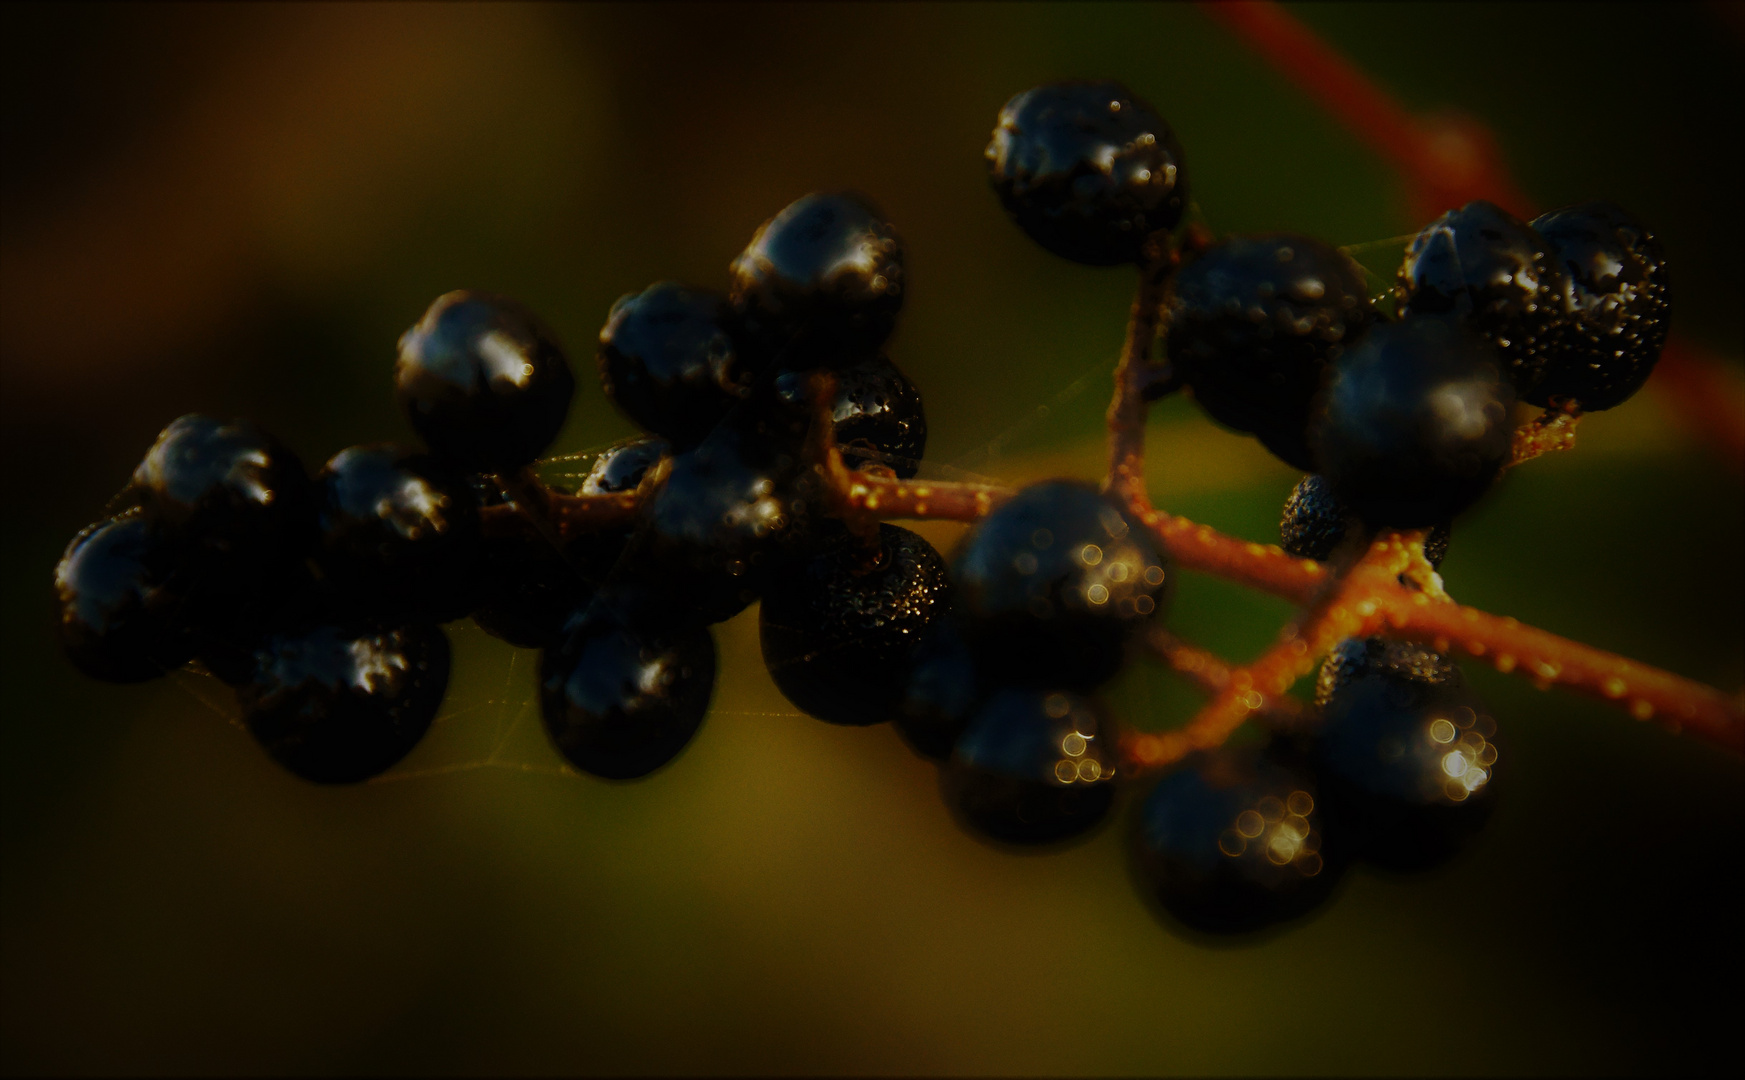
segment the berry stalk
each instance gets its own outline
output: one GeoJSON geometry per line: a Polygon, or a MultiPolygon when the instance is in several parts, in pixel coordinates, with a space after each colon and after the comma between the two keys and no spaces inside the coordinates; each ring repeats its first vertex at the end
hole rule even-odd
{"type": "MultiPolygon", "coordinates": [[[[1158,625],[1152,625],[1144,637],[1143,644],[1154,655],[1209,695],[1222,694],[1230,685],[1239,668],[1205,648],[1191,643],[1158,625]]],[[[1270,701],[1265,707],[1275,718],[1293,723],[1303,715],[1300,705],[1294,698],[1282,697],[1270,701]]]]}
{"type": "Polygon", "coordinates": [[[1389,586],[1410,563],[1410,550],[1415,544],[1421,552],[1421,535],[1391,532],[1376,540],[1351,570],[1325,591],[1326,595],[1281,631],[1279,643],[1250,665],[1229,672],[1223,689],[1183,727],[1173,731],[1132,736],[1124,742],[1123,753],[1130,765],[1141,770],[1161,769],[1197,751],[1213,749],[1223,744],[1245,721],[1287,692],[1297,679],[1313,670],[1321,658],[1342,640],[1364,634],[1366,624],[1377,619],[1381,606],[1373,595],[1389,586]]]}

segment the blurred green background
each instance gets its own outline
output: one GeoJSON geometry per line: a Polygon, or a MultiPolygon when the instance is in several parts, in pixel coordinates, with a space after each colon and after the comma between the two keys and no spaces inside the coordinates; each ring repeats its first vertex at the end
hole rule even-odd
{"type": "MultiPolygon", "coordinates": [[[[958,832],[936,796],[933,772],[886,730],[838,730],[793,713],[761,670],[753,612],[716,629],[723,662],[712,719],[673,767],[631,786],[564,775],[530,705],[534,659],[456,623],[457,671],[442,721],[388,779],[349,789],[309,787],[273,767],[235,724],[222,686],[189,678],[114,688],[79,678],[53,645],[49,576],[66,539],[95,516],[163,424],[185,411],[253,417],[293,444],[312,468],[348,443],[412,438],[389,396],[395,338],[439,292],[469,286],[520,296],[555,324],[583,375],[612,299],[663,277],[714,287],[758,223],[807,190],[854,187],[875,197],[905,236],[913,285],[893,355],[926,392],[935,477],[1097,475],[1101,418],[1132,279],[1051,259],[1010,227],[986,188],[981,151],[1001,102],[1035,83],[1073,75],[1119,77],[1177,125],[1201,218],[1216,231],[1293,230],[1352,245],[1414,230],[1396,176],[1192,6],[469,6],[390,5],[0,7],[0,389],[5,455],[0,810],[0,1067],[9,1072],[1524,1073],[1738,1068],[1745,777],[1739,759],[1595,704],[1475,670],[1505,733],[1500,811],[1468,856],[1443,870],[1402,880],[1357,870],[1318,917],[1263,939],[1208,945],[1156,920],[1128,885],[1119,826],[1067,851],[1015,858],[958,832]]],[[[1298,12],[1418,111],[1461,109],[1492,125],[1527,194],[1543,207],[1607,197],[1660,228],[1673,262],[1678,330],[1722,358],[1741,382],[1741,21],[1720,5],[1309,5],[1298,12]]],[[[1587,420],[1578,452],[1532,463],[1459,524],[1444,575],[1457,597],[1733,690],[1745,677],[1741,473],[1709,452],[1651,385],[1626,407],[1587,420]]],[[[1268,543],[1293,473],[1173,401],[1155,411],[1149,468],[1159,505],[1268,543]]],[[[1257,653],[1289,611],[1279,602],[1189,576],[1171,625],[1235,658],[1257,653]]],[[[1139,669],[1110,692],[1123,717],[1144,728],[1180,723],[1194,699],[1165,675],[1139,669]]],[[[585,451],[630,433],[587,378],[555,453],[585,451]]],[[[1385,276],[1397,248],[1364,252],[1385,276]]]]}

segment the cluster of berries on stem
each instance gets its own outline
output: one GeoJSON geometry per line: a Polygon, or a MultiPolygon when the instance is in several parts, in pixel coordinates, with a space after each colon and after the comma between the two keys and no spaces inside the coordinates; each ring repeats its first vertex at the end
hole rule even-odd
{"type": "Polygon", "coordinates": [[[1665,261],[1653,232],[1609,203],[1569,207],[1527,223],[1484,201],[1447,212],[1412,240],[1387,313],[1374,305],[1351,258],[1319,240],[1290,234],[1220,238],[1183,221],[1188,178],[1182,146],[1156,110],[1118,83],[1082,81],[1038,86],[1007,102],[986,152],[991,186],[1017,225],[1053,254],[1088,265],[1132,264],[1139,277],[1108,414],[1109,466],[1101,487],[1058,479],[1018,489],[917,479],[927,434],[921,394],[884,352],[907,292],[902,241],[873,204],[856,194],[808,194],[765,223],[731,266],[724,293],[664,281],[616,302],[599,336],[603,391],[647,433],[603,453],[576,492],[543,483],[533,467],[561,428],[576,386],[566,356],[541,320],[511,300],[465,291],[442,296],[401,340],[395,392],[426,451],[377,444],[340,451],[312,480],[292,452],[250,424],[184,416],[165,429],[103,520],[76,536],[57,571],[62,640],[76,665],[97,678],[133,682],[193,662],[234,686],[246,726],[278,762],[307,779],[340,784],[375,777],[411,751],[441,706],[450,658],[440,623],[464,617],[515,645],[540,649],[540,710],[554,749],[582,773],[628,781],[668,765],[696,735],[709,710],[717,659],[709,627],[759,601],[762,653],[776,686],[802,712],[839,725],[891,722],[916,752],[939,763],[943,795],[964,827],[1001,845],[1053,845],[1085,835],[1138,780],[1151,783],[1134,816],[1130,847],[1143,886],[1174,919],[1205,932],[1249,931],[1312,909],[1354,858],[1407,869],[1445,859],[1485,820],[1498,764],[1497,725],[1453,661],[1459,654],[1621,704],[1634,715],[1741,749],[1740,704],[1709,687],[1453,602],[1436,572],[1458,517],[1516,463],[1570,444],[1581,413],[1620,405],[1654,369],[1671,309],[1665,261]],[[1284,506],[1280,546],[1235,539],[1154,507],[1142,471],[1147,404],[1176,391],[1307,474],[1284,506]],[[1259,659],[1234,666],[1164,627],[1175,573],[1208,572],[1288,599],[1302,610],[1259,659]],[[1170,731],[1128,732],[1097,694],[1135,653],[1149,653],[1206,690],[1205,707],[1170,731]],[[950,561],[892,519],[953,519],[975,525],[950,561]],[[1225,744],[1251,720],[1268,734],[1258,745],[1225,744]],[[1520,430],[1510,424],[1517,399],[1545,410],[1520,430]],[[1312,706],[1287,692],[1319,667],[1312,706]]]}

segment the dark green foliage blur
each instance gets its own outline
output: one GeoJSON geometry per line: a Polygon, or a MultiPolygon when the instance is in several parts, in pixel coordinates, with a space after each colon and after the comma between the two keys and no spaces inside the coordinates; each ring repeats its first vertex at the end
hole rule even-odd
{"type": "MultiPolygon", "coordinates": [[[[761,668],[754,611],[720,627],[716,706],[690,750],[650,780],[622,785],[560,774],[533,704],[535,659],[458,622],[450,700],[426,742],[382,783],[319,789],[278,770],[238,726],[223,687],[184,678],[120,688],[80,678],[53,644],[50,575],[62,548],[120,486],[159,429],[185,411],[252,418],[293,446],[311,469],[350,443],[413,439],[390,394],[395,340],[439,293],[466,286],[517,296],[568,344],[580,387],[554,454],[587,452],[631,433],[595,383],[593,343],[613,299],[664,278],[715,288],[758,223],[809,190],[857,189],[876,201],[908,243],[909,298],[890,355],[925,393],[932,477],[1095,477],[1109,370],[1121,341],[1132,275],[1053,259],[1012,228],[987,186],[982,153],[996,111],[1015,92],[1058,77],[1116,77],[1156,105],[1182,140],[1198,218],[1215,231],[1302,231],[1347,246],[1415,230],[1395,174],[1191,5],[471,5],[0,7],[0,436],[5,450],[0,725],[0,1069],[8,1073],[264,1072],[1437,1073],[1736,1070],[1745,779],[1739,759],[1595,703],[1467,665],[1503,729],[1499,809],[1465,857],[1422,878],[1354,872],[1317,917],[1264,939],[1214,947],[1157,922],[1128,883],[1121,822],[1067,852],[1015,858],[958,832],[925,765],[888,728],[840,729],[794,714],[761,668]]],[[[1661,230],[1672,265],[1676,330],[1742,372],[1741,21],[1725,5],[1309,5],[1298,12],[1417,111],[1462,110],[1490,124],[1527,195],[1543,207],[1610,198],[1661,230]]],[[[1745,507],[1737,464],[1720,461],[1651,383],[1633,402],[1585,421],[1576,452],[1531,463],[1456,524],[1443,576],[1459,599],[1734,690],[1745,680],[1745,507]]],[[[1163,507],[1266,543],[1296,474],[1174,399],[1153,411],[1150,489],[1163,507]]],[[[1254,656],[1290,612],[1274,599],[1184,574],[1170,624],[1228,657],[1254,656]]],[[[1108,692],[1115,713],[1143,728],[1179,724],[1197,699],[1166,674],[1138,669],[1108,692]]],[[[1381,292],[1399,245],[1360,250],[1381,292]]]]}

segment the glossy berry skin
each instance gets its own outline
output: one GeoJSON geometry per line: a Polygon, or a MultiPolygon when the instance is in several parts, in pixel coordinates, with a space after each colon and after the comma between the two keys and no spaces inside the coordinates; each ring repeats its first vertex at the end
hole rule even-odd
{"type": "MultiPolygon", "coordinates": [[[[572,613],[593,597],[593,587],[609,568],[628,535],[627,529],[608,534],[585,534],[559,551],[533,528],[482,537],[471,616],[475,624],[493,636],[522,647],[542,648],[556,640],[572,613]],[[596,546],[605,551],[602,564],[590,563],[584,554],[596,546]]],[[[479,507],[510,505],[514,502],[492,477],[475,474],[468,480],[479,507]]]]}
{"type": "Polygon", "coordinates": [[[490,472],[516,469],[533,461],[549,446],[564,422],[574,390],[574,376],[554,336],[534,315],[513,301],[479,292],[455,291],[437,298],[418,323],[401,336],[395,373],[396,397],[416,432],[436,454],[470,470],[490,472]]]}
{"type": "Polygon", "coordinates": [[[983,682],[963,633],[960,615],[947,613],[929,625],[908,662],[908,673],[890,719],[901,737],[918,755],[938,763],[947,760],[984,694],[983,682]]]}
{"type": "Polygon", "coordinates": [[[376,776],[402,759],[418,743],[437,713],[445,691],[450,667],[450,650],[446,636],[437,627],[419,623],[389,628],[362,628],[326,620],[268,637],[256,651],[253,677],[236,689],[246,726],[274,760],[305,780],[333,784],[358,782],[376,776]]]}
{"type": "Polygon", "coordinates": [[[469,485],[437,458],[383,443],[347,448],[328,461],[316,479],[319,532],[315,556],[325,576],[348,602],[372,617],[441,622],[465,616],[473,604],[483,541],[476,498],[469,485]]]}
{"type": "Polygon", "coordinates": [[[1659,359],[1670,325],[1670,296],[1665,255],[1659,238],[1631,215],[1612,204],[1600,202],[1566,208],[1543,215],[1531,223],[1552,250],[1564,273],[1565,293],[1561,299],[1568,316],[1561,346],[1525,400],[1546,407],[1559,400],[1574,400],[1586,411],[1608,410],[1629,398],[1646,380],[1659,359]]]}
{"type": "Polygon", "coordinates": [[[1010,844],[1032,845],[1060,842],[1086,833],[1104,818],[1114,798],[1119,762],[1118,737],[1114,724],[1092,700],[1067,692],[1009,688],[994,693],[973,715],[940,775],[947,802],[962,822],[977,834],[1010,844]]]}
{"type": "MultiPolygon", "coordinates": [[[[1309,474],[1294,487],[1284,506],[1280,525],[1281,547],[1292,556],[1327,562],[1352,528],[1361,526],[1347,506],[1338,499],[1325,477],[1318,474],[1309,474]]],[[[1451,533],[1451,524],[1445,521],[1432,528],[1425,539],[1424,548],[1426,559],[1433,568],[1438,567],[1446,556],[1451,533]]]]}
{"type": "Polygon", "coordinates": [[[887,358],[879,357],[851,366],[838,373],[832,411],[835,424],[835,436],[848,468],[859,469],[874,465],[890,468],[900,480],[915,477],[925,451],[927,428],[921,393],[887,358]]]}
{"type": "MultiPolygon", "coordinates": [[[[488,632],[519,646],[544,648],[554,641],[575,611],[586,606],[609,575],[630,540],[633,528],[627,527],[581,531],[557,551],[546,538],[531,531],[486,539],[481,601],[473,613],[474,621],[488,632]]],[[[577,492],[584,495],[619,494],[635,490],[650,470],[672,451],[666,439],[647,435],[615,446],[599,454],[577,492]]],[[[512,502],[495,482],[480,478],[474,484],[485,506],[512,502]]]]}
{"type": "Polygon", "coordinates": [[[1146,237],[1177,225],[1187,200],[1182,150],[1173,132],[1155,110],[1116,81],[1071,81],[1040,86],[1016,95],[1003,106],[986,153],[990,182],[1011,218],[1034,240],[1055,255],[1092,266],[1138,261],[1146,237]]]}
{"type": "Polygon", "coordinates": [[[1395,286],[1399,315],[1444,314],[1457,317],[1495,351],[1519,394],[1529,394],[1542,377],[1545,365],[1561,346],[1567,320],[1563,301],[1569,285],[1546,240],[1532,227],[1482,199],[1448,212],[1418,233],[1409,246],[1395,286]]]}
{"type": "Polygon", "coordinates": [[[1306,913],[1327,897],[1344,864],[1324,850],[1324,813],[1314,775],[1282,746],[1225,747],[1189,758],[1161,778],[1139,808],[1131,835],[1134,875],[1141,892],[1181,924],[1206,934],[1249,933],[1306,913]]]}
{"type": "Polygon", "coordinates": [[[986,518],[970,536],[954,567],[970,640],[979,662],[998,680],[1025,685],[1087,690],[1113,676],[1123,661],[1126,641],[1158,608],[1167,576],[1164,559],[1144,533],[1132,527],[1118,506],[1089,487],[1070,481],[1052,481],[1025,488],[986,518]]]}
{"type": "Polygon", "coordinates": [[[186,595],[175,573],[175,561],[136,511],[87,526],[72,540],[55,570],[55,586],[59,607],[59,637],[67,656],[82,673],[104,681],[126,683],[151,679],[179,667],[194,656],[195,646],[187,624],[186,595]]]}
{"type": "Polygon", "coordinates": [[[742,365],[731,334],[731,310],[724,295],[664,281],[616,301],[599,336],[599,370],[607,394],[633,422],[686,448],[700,442],[731,407],[749,393],[749,374],[742,365]]]}
{"type": "Polygon", "coordinates": [[[1374,320],[1362,271],[1347,255],[1320,241],[1292,234],[1230,238],[1216,245],[1178,272],[1170,312],[1167,352],[1172,369],[1192,388],[1195,400],[1219,423],[1261,436],[1268,448],[1295,468],[1314,469],[1305,434],[1311,403],[1327,368],[1374,320]]]}
{"type": "Polygon", "coordinates": [[[1339,499],[1372,527],[1427,528],[1449,521],[1487,491],[1509,456],[1512,437],[1510,416],[1515,394],[1482,341],[1449,318],[1419,317],[1375,327],[1334,366],[1311,425],[1311,440],[1319,467],[1339,499]]]}
{"type": "Polygon", "coordinates": [[[579,489],[579,493],[584,495],[617,494],[635,490],[649,471],[663,458],[671,454],[674,447],[667,440],[655,437],[645,437],[626,441],[599,454],[579,489]]]}
{"type": "Polygon", "coordinates": [[[788,700],[807,714],[837,724],[866,725],[889,720],[908,679],[910,658],[928,627],[950,608],[950,583],[946,563],[925,539],[896,525],[880,524],[876,550],[869,552],[861,541],[852,537],[802,562],[774,580],[764,594],[760,614],[761,651],[774,682],[788,700]]]}
{"type": "Polygon", "coordinates": [[[707,628],[655,629],[628,627],[600,609],[579,613],[559,643],[545,650],[541,662],[541,711],[552,744],[572,765],[596,777],[619,780],[640,778],[671,761],[691,740],[706,714],[712,693],[716,663],[714,642],[707,628]]]}
{"type": "Polygon", "coordinates": [[[313,488],[301,462],[289,449],[248,421],[223,422],[192,413],[177,419],[164,429],[136,469],[124,498],[140,507],[147,520],[165,541],[206,561],[205,576],[218,574],[220,564],[235,577],[246,577],[258,567],[273,560],[301,557],[314,534],[313,488]]]}
{"type": "Polygon", "coordinates": [[[1352,855],[1391,869],[1416,871],[1450,858],[1484,824],[1494,804],[1497,756],[1496,725],[1449,658],[1416,644],[1373,638],[1347,640],[1328,657],[1318,681],[1316,699],[1323,720],[1312,744],[1330,819],[1352,855]]]}
{"type": "Polygon", "coordinates": [[[890,336],[904,301],[904,250],[892,227],[866,198],[852,193],[813,193],[794,202],[761,226],[730,268],[730,297],[758,369],[792,370],[847,366],[873,355],[890,336]]]}
{"type": "Polygon", "coordinates": [[[600,597],[628,620],[665,626],[684,620],[699,625],[728,619],[751,604],[783,562],[806,538],[810,509],[797,450],[770,438],[752,413],[738,409],[694,449],[673,455],[664,478],[639,506],[637,529],[600,597]]]}

